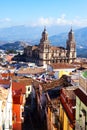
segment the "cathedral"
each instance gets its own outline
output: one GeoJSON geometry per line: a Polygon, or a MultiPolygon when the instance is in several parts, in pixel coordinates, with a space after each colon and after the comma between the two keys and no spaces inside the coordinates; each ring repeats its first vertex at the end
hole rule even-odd
{"type": "Polygon", "coordinates": [[[74,37],[74,31],[73,33],[72,28],[68,34],[68,38],[66,42],[66,48],[62,47],[54,46],[52,46],[48,38],[48,34],[46,30],[46,29],[45,27],[42,33],[42,37],[41,37],[39,45],[32,46],[28,46],[24,48],[24,55],[26,59],[26,61],[31,62],[37,63],[36,64],[41,66],[46,64],[57,63],[63,62],[67,63],[71,63],[75,61],[76,59],[76,43],[74,37]]]}

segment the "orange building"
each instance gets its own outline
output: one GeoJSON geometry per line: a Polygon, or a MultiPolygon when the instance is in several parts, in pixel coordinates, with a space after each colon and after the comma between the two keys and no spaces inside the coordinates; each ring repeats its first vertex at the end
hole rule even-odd
{"type": "Polygon", "coordinates": [[[13,117],[12,115],[13,119],[13,130],[21,130],[22,128],[22,124],[23,120],[24,120],[22,116],[22,112],[24,111],[25,97],[25,94],[26,90],[24,85],[18,82],[12,82],[12,92],[13,96],[12,94],[13,100],[13,117]]]}

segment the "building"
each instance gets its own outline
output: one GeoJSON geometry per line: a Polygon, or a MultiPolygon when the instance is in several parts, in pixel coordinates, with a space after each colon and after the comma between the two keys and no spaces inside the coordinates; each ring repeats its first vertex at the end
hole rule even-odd
{"type": "Polygon", "coordinates": [[[12,126],[13,128],[12,123],[12,81],[9,82],[11,82],[9,92],[7,99],[6,106],[7,106],[5,112],[5,130],[8,129],[12,130],[12,126]]]}
{"type": "Polygon", "coordinates": [[[26,92],[25,86],[20,83],[16,81],[17,82],[12,81],[12,97],[13,101],[12,110],[12,115],[13,119],[12,117],[13,121],[13,130],[19,129],[20,130],[22,129],[22,123],[24,120],[23,116],[22,115],[22,114],[24,111],[25,95],[25,91],[26,92]]]}
{"type": "Polygon", "coordinates": [[[69,74],[77,68],[74,66],[74,65],[66,63],[52,63],[49,65],[47,65],[47,71],[52,72],[54,72],[54,75],[56,79],[60,79],[58,78],[62,77],[62,75],[71,75],[69,74]]]}
{"type": "Polygon", "coordinates": [[[67,87],[69,88],[64,88],[61,90],[60,99],[60,112],[59,110],[60,114],[60,130],[74,130],[75,128],[75,113],[76,99],[74,91],[76,88],[72,87],[67,87]]]}
{"type": "Polygon", "coordinates": [[[44,130],[59,130],[60,125],[59,120],[59,101],[60,91],[63,87],[67,87],[71,84],[68,81],[68,76],[64,76],[66,75],[63,76],[59,79],[49,80],[47,83],[45,80],[45,83],[42,79],[42,82],[40,79],[40,81],[36,79],[33,80],[33,88],[35,89],[36,109],[35,108],[36,112],[35,114],[37,113],[40,120],[40,124],[43,126],[44,130]]]}
{"type": "Polygon", "coordinates": [[[75,130],[87,130],[87,71],[84,71],[80,73],[79,82],[79,89],[78,87],[75,91],[76,97],[76,123],[75,130]]]}
{"type": "Polygon", "coordinates": [[[0,130],[1,130],[5,129],[4,130],[8,129],[12,130],[12,89],[10,88],[12,88],[10,80],[2,79],[0,79],[0,130]]]}
{"type": "Polygon", "coordinates": [[[24,124],[25,117],[26,119],[29,115],[25,108],[29,106],[29,103],[31,106],[30,102],[28,102],[28,104],[27,105],[27,100],[29,101],[31,101],[29,100],[28,99],[28,97],[32,92],[31,93],[32,89],[32,84],[31,86],[32,82],[32,79],[23,77],[21,76],[15,76],[13,77],[12,86],[12,91],[13,105],[12,109],[13,115],[12,113],[13,121],[13,130],[18,130],[16,129],[21,130],[23,126],[24,127],[26,127],[22,124],[24,124]]]}
{"type": "Polygon", "coordinates": [[[74,38],[74,34],[72,30],[72,28],[68,34],[68,39],[66,43],[66,48],[62,47],[52,46],[48,38],[48,34],[46,30],[46,28],[44,28],[44,31],[42,33],[42,37],[41,37],[39,45],[32,46],[28,46],[24,48],[24,53],[22,57],[23,60],[24,58],[26,62],[27,61],[33,62],[39,65],[43,65],[53,63],[58,63],[63,62],[70,63],[75,61],[76,57],[76,43],[74,38]]]}
{"type": "Polygon", "coordinates": [[[47,100],[46,111],[46,116],[47,126],[47,130],[59,130],[60,128],[59,116],[59,112],[60,100],[58,90],[57,92],[51,89],[48,93],[46,93],[47,100]]]}

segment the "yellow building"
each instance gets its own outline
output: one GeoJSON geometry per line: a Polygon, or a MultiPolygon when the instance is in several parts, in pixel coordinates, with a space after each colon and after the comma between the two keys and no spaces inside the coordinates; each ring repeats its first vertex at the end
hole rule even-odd
{"type": "Polygon", "coordinates": [[[55,110],[52,105],[49,105],[47,109],[48,109],[47,118],[47,130],[60,130],[59,119],[58,121],[59,115],[56,113],[58,112],[56,108],[55,110]]]}
{"type": "Polygon", "coordinates": [[[76,69],[74,65],[66,63],[50,63],[52,64],[48,64],[47,67],[47,71],[52,72],[54,72],[55,79],[56,77],[57,79],[61,77],[63,76],[61,75],[68,75],[73,71],[76,69]]]}
{"type": "Polygon", "coordinates": [[[70,73],[70,71],[66,70],[60,70],[59,73],[59,78],[63,76],[64,75],[69,75],[70,73]]]}
{"type": "Polygon", "coordinates": [[[70,88],[63,88],[61,92],[60,101],[61,102],[60,105],[60,109],[59,114],[60,112],[59,116],[60,124],[60,130],[74,130],[75,128],[75,109],[74,111],[75,103],[75,95],[73,90],[72,87],[68,87],[70,88]]]}

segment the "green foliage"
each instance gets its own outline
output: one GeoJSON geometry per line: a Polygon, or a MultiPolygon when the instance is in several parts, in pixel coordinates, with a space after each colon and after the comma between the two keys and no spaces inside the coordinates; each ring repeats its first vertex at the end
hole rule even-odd
{"type": "Polygon", "coordinates": [[[87,71],[86,71],[81,74],[86,78],[87,78],[87,71]]]}
{"type": "Polygon", "coordinates": [[[11,50],[7,50],[6,53],[7,54],[16,54],[17,53],[16,50],[12,49],[11,50]]]}

